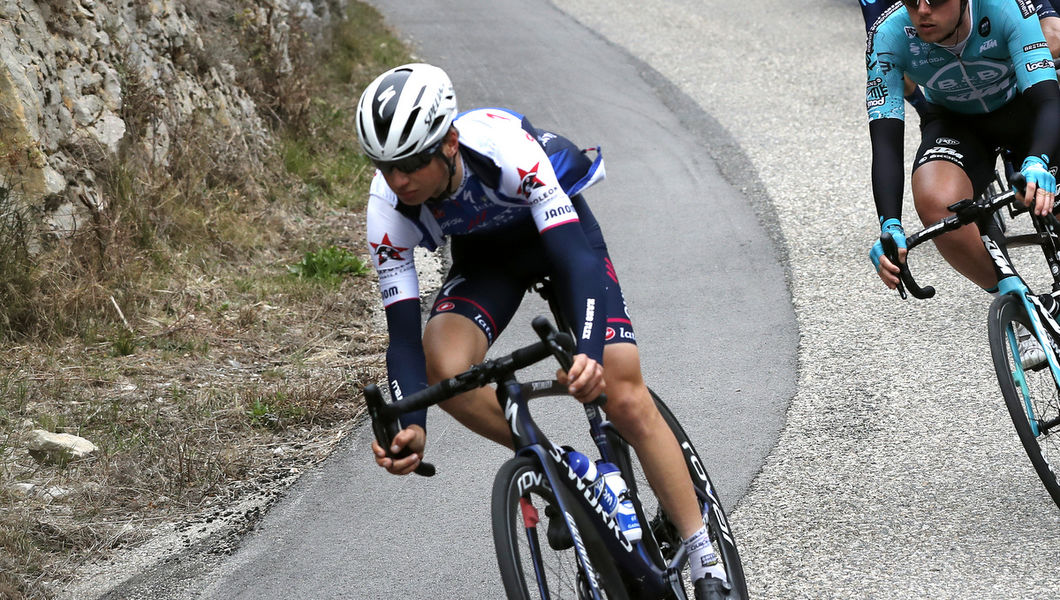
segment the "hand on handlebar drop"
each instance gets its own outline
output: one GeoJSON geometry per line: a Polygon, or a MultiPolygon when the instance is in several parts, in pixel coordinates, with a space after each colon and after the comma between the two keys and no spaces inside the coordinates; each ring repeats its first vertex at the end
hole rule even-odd
{"type": "Polygon", "coordinates": [[[1056,180],[1054,174],[1048,169],[1047,157],[1029,156],[1023,163],[1020,171],[1026,181],[1026,190],[1022,199],[1025,206],[1030,207],[1034,215],[1045,216],[1051,212],[1056,190],[1056,180]]]}
{"type": "MultiPolygon", "coordinates": [[[[870,250],[869,256],[881,280],[891,289],[895,289],[899,283],[900,268],[885,252],[881,240],[877,239],[870,250]]],[[[881,219],[881,233],[890,233],[898,250],[897,260],[901,263],[906,262],[907,248],[905,233],[900,221],[895,218],[885,219],[881,219]]]]}
{"type": "Polygon", "coordinates": [[[586,403],[592,401],[605,391],[605,385],[602,365],[585,354],[578,354],[573,357],[573,363],[568,371],[557,370],[557,380],[560,384],[568,386],[568,390],[579,402],[586,403]]]}
{"type": "Polygon", "coordinates": [[[425,430],[418,425],[411,425],[398,432],[394,437],[390,450],[393,455],[399,452],[405,447],[412,453],[403,458],[392,458],[388,456],[386,451],[373,439],[372,448],[377,464],[392,474],[405,475],[412,473],[420,463],[424,454],[426,435],[425,430]]]}

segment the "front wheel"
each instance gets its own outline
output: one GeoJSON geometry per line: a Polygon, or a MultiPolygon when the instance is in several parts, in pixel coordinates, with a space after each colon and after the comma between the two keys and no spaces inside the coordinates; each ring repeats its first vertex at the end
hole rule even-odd
{"type": "Polygon", "coordinates": [[[1056,465],[1060,465],[1060,402],[1056,383],[1049,367],[1025,370],[1021,362],[1015,325],[1019,324],[1033,332],[1021,298],[1007,294],[999,297],[991,304],[988,329],[991,352],[997,377],[1004,399],[1018,435],[1035,469],[1055,503],[1060,507],[1060,487],[1056,465]]]}
{"type": "Polygon", "coordinates": [[[492,495],[492,526],[499,568],[508,599],[527,600],[533,599],[582,600],[592,598],[588,578],[593,578],[608,600],[626,600],[628,596],[610,554],[578,502],[572,498],[564,488],[554,491],[536,457],[525,456],[509,459],[496,474],[492,495]],[[570,513],[566,516],[559,510],[555,498],[556,493],[564,494],[563,500],[570,513]],[[583,569],[576,553],[583,547],[590,564],[589,570],[583,569]],[[567,538],[568,543],[556,543],[555,538],[567,538]]]}

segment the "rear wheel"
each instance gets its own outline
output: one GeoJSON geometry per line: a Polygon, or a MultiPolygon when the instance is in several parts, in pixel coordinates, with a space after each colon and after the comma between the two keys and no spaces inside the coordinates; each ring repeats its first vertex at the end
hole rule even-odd
{"type": "MultiPolygon", "coordinates": [[[[496,474],[492,495],[492,525],[498,564],[508,599],[527,600],[540,598],[581,600],[591,598],[587,577],[592,577],[609,600],[624,599],[628,597],[610,554],[577,501],[562,496],[570,514],[564,515],[558,508],[553,491],[538,461],[532,457],[517,457],[506,462],[496,474]],[[591,574],[582,569],[576,553],[583,546],[591,564],[591,574]],[[562,534],[549,541],[548,529],[562,534]],[[566,538],[567,543],[556,543],[555,538],[566,538]]],[[[568,494],[564,488],[557,493],[568,494]]]]}
{"type": "MultiPolygon", "coordinates": [[[[714,548],[722,560],[732,588],[727,598],[744,599],[748,597],[743,567],[729,522],[705,467],[687,434],[666,404],[652,391],[652,396],[660,413],[675,436],[683,452],[690,475],[699,495],[700,503],[714,548]]],[[[682,541],[677,529],[660,505],[650,487],[635,453],[630,451],[628,445],[621,442],[622,452],[630,460],[637,495],[641,502],[644,517],[657,541],[664,564],[669,562],[681,546],[682,541]]],[[[683,574],[685,588],[689,597],[693,597],[690,569],[686,564],[683,574]]]]}
{"type": "Polygon", "coordinates": [[[988,328],[991,351],[997,377],[1002,393],[1019,438],[1040,478],[1056,504],[1060,507],[1060,484],[1057,471],[1060,467],[1060,401],[1056,383],[1049,368],[1024,369],[1020,357],[1014,326],[1017,322],[1033,332],[1021,298],[1006,294],[997,298],[991,305],[988,328]]]}

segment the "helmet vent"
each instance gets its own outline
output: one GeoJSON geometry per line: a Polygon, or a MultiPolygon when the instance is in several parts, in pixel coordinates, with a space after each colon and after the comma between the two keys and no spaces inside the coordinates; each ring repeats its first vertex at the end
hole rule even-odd
{"type": "MultiPolygon", "coordinates": [[[[359,118],[358,117],[357,122],[359,131],[359,135],[361,140],[365,140],[369,139],[365,127],[363,119],[359,118]]],[[[363,141],[361,146],[364,147],[363,141]]]]}
{"type": "Polygon", "coordinates": [[[434,135],[444,123],[447,117],[448,116],[443,114],[437,116],[432,123],[429,131],[434,135]]]}
{"type": "Polygon", "coordinates": [[[405,125],[398,140],[398,146],[399,148],[405,145],[408,139],[412,129],[418,120],[418,116],[421,111],[422,110],[418,107],[411,111],[406,121],[405,125]]]}

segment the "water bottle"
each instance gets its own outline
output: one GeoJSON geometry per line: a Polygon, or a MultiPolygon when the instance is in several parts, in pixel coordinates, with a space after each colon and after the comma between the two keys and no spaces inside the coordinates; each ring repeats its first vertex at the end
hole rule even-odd
{"type": "Polygon", "coordinates": [[[1044,309],[1051,315],[1055,317],[1060,315],[1060,300],[1057,301],[1056,294],[1060,292],[1051,293],[1044,293],[1039,295],[1038,298],[1044,309]]]}
{"type": "Polygon", "coordinates": [[[568,463],[577,475],[590,482],[595,497],[603,510],[609,516],[614,517],[630,542],[635,543],[641,539],[642,531],[632,502],[626,498],[628,489],[617,467],[610,463],[601,461],[597,464],[579,452],[570,449],[567,454],[568,463]]]}
{"type": "Polygon", "coordinates": [[[603,495],[609,497],[606,502],[602,500],[601,505],[606,506],[614,506],[609,513],[615,518],[626,537],[632,543],[638,542],[642,536],[642,530],[633,504],[628,498],[628,488],[618,468],[614,464],[601,461],[597,466],[597,470],[604,482],[603,495]]]}
{"type": "MultiPolygon", "coordinates": [[[[572,449],[568,449],[566,455],[567,460],[575,474],[587,481],[594,499],[599,499],[603,485],[602,480],[598,478],[598,474],[596,465],[593,461],[583,454],[572,449]]],[[[612,513],[611,508],[603,506],[605,512],[609,515],[612,513]]]]}

